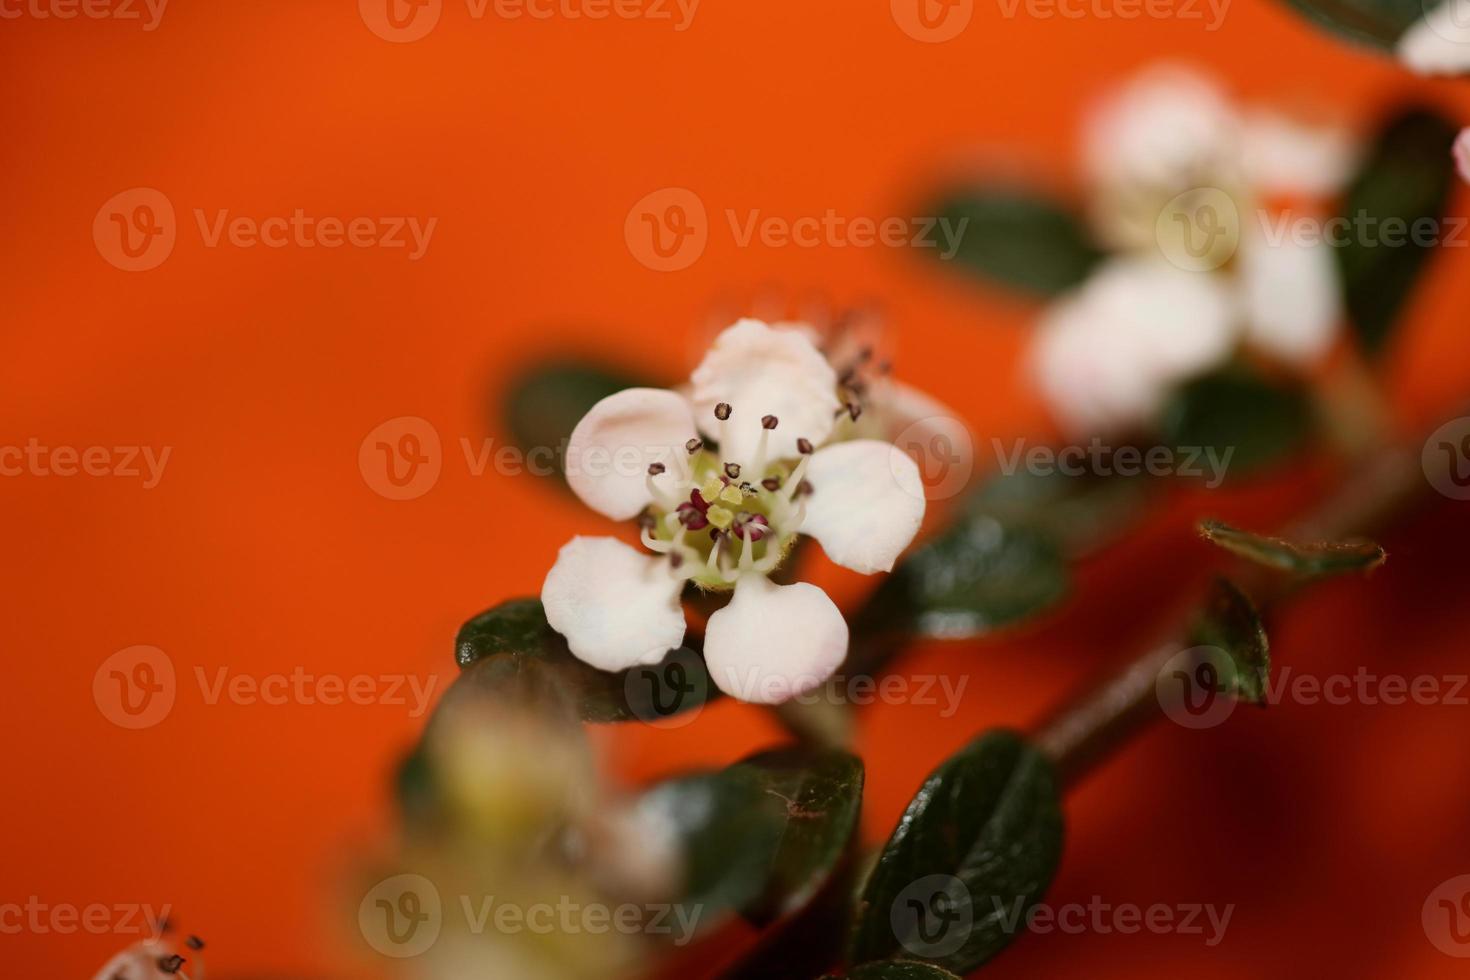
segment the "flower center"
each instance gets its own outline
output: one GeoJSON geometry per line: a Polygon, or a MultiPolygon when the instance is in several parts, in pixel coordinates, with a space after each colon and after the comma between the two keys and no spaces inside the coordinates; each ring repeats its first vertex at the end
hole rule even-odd
{"type": "MultiPolygon", "coordinates": [[[[762,417],[762,434],[753,460],[745,464],[720,458],[717,450],[694,438],[685,445],[685,454],[675,461],[673,488],[652,479],[669,471],[663,463],[650,465],[648,483],[655,501],[641,517],[643,543],[653,551],[667,555],[675,574],[708,589],[728,589],[744,571],[774,572],[791,547],[805,514],[804,498],[812,488],[802,479],[812,447],[807,439],[798,440],[798,460],[767,460],[768,434],[780,424],[773,414],[762,417]]],[[[734,412],[731,406],[722,402],[714,411],[722,429],[734,412]]]]}

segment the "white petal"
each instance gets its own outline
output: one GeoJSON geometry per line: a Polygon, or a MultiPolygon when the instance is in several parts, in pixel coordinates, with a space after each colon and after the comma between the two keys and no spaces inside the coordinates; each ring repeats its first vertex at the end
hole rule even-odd
{"type": "Polygon", "coordinates": [[[1331,245],[1320,239],[1303,241],[1288,235],[1273,244],[1263,238],[1253,240],[1241,250],[1240,271],[1247,318],[1246,335],[1252,343],[1274,356],[1292,364],[1306,365],[1321,357],[1330,347],[1343,312],[1338,269],[1331,245]]]}
{"type": "Polygon", "coordinates": [[[748,573],[739,580],[730,603],[710,616],[706,630],[705,658],[713,680],[722,691],[743,701],[776,705],[814,689],[827,680],[845,658],[849,640],[848,626],[832,600],[821,589],[806,582],[779,587],[758,573],[748,573]]]}
{"type": "Polygon", "coordinates": [[[1243,132],[1245,169],[1252,186],[1266,194],[1286,194],[1324,197],[1339,191],[1352,176],[1358,157],[1353,140],[1345,129],[1329,125],[1307,125],[1276,112],[1254,112],[1246,119],[1243,132]]]}
{"type": "Polygon", "coordinates": [[[682,645],[685,633],[685,620],[679,597],[683,583],[671,575],[666,564],[612,538],[576,537],[563,546],[543,585],[541,597],[548,623],[566,638],[574,656],[601,670],[615,671],[660,661],[669,651],[682,645]]]}
{"type": "Polygon", "coordinates": [[[761,321],[746,319],[722,331],[692,376],[693,400],[698,424],[709,437],[720,439],[722,460],[750,466],[762,434],[762,417],[775,415],[779,428],[768,433],[768,459],[796,456],[797,439],[804,438],[818,445],[830,434],[839,402],[836,396],[837,377],[833,368],[805,335],[790,329],[775,330],[761,321]],[[733,416],[722,425],[712,413],[721,402],[731,405],[733,416]]]}
{"type": "Polygon", "coordinates": [[[1148,422],[1171,387],[1224,361],[1236,340],[1238,308],[1224,277],[1213,273],[1186,271],[1157,258],[1121,258],[1108,261],[1080,289],[1053,304],[1040,324],[1034,360],[1037,382],[1064,427],[1077,436],[1125,430],[1148,422]]]}
{"type": "Polygon", "coordinates": [[[1231,102],[1211,79],[1185,66],[1164,64],[1145,70],[1109,95],[1091,114],[1084,135],[1084,159],[1092,179],[1101,185],[1183,189],[1201,184],[1216,184],[1231,177],[1238,151],[1238,120],[1231,102]]]}
{"type": "Polygon", "coordinates": [[[856,426],[855,438],[871,437],[894,444],[914,458],[920,469],[928,500],[945,499],[959,493],[968,485],[974,466],[973,436],[964,420],[952,409],[918,389],[887,377],[879,377],[871,386],[866,407],[856,426]]]}
{"type": "Polygon", "coordinates": [[[1457,139],[1454,148],[1455,158],[1460,175],[1465,181],[1470,182],[1470,129],[1464,129],[1457,139]]]}
{"type": "Polygon", "coordinates": [[[652,499],[648,486],[647,468],[656,461],[664,464],[669,471],[655,479],[656,484],[673,486],[675,468],[683,463],[684,445],[697,434],[688,402],[677,393],[661,389],[637,388],[622,390],[599,401],[577,424],[568,443],[566,462],[568,483],[581,500],[594,510],[618,521],[635,517],[652,499]]]}
{"type": "Polygon", "coordinates": [[[925,491],[916,462],[895,445],[875,440],[858,440],[826,446],[812,455],[805,477],[814,490],[806,500],[806,516],[799,530],[817,540],[833,562],[864,574],[891,570],[899,554],[911,543],[918,530],[925,512],[925,491]]]}
{"type": "Polygon", "coordinates": [[[1449,75],[1470,71],[1470,0],[1447,0],[1431,10],[1410,27],[1399,40],[1396,48],[1399,59],[1412,70],[1423,75],[1449,75]]]}

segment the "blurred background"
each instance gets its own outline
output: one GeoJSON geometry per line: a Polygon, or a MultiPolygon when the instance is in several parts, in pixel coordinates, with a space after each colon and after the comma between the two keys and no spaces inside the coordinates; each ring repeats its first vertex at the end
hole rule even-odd
{"type": "MultiPolygon", "coordinates": [[[[1242,98],[1324,107],[1359,128],[1411,97],[1470,118],[1465,87],[1414,79],[1385,57],[1349,49],[1268,0],[1160,19],[1041,16],[978,0],[965,30],[937,44],[896,6],[821,0],[668,6],[669,19],[508,18],[445,0],[436,22],[390,23],[367,1],[133,5],[137,18],[56,15],[67,6],[28,1],[3,7],[4,331],[0,399],[4,446],[107,448],[107,475],[45,476],[35,467],[0,480],[7,762],[2,904],[167,906],[182,928],[206,938],[212,977],[337,978],[373,975],[354,933],[353,863],[390,840],[392,769],[424,725],[423,709],[455,675],[451,639],[463,620],[505,597],[534,594],[563,540],[600,523],[548,479],[478,470],[463,448],[505,438],[498,397],[525,364],[570,351],[658,378],[681,378],[714,328],[744,313],[773,317],[862,307],[881,314],[899,373],[959,411],[978,438],[1050,437],[1048,414],[1018,367],[1038,307],[960,279],[912,249],[742,244],[725,216],[906,216],[936,184],[979,162],[1075,197],[1078,123],[1100,89],[1164,55],[1205,66],[1242,98]],[[626,233],[640,202],[673,187],[690,192],[708,213],[703,253],[668,272],[626,233]],[[360,456],[370,433],[398,417],[423,418],[439,441],[437,480],[400,494],[360,456]],[[109,657],[138,646],[174,698],[161,717],[139,719],[108,700],[109,657]],[[296,214],[369,220],[357,245],[254,244],[248,224],[296,214]],[[332,704],[250,686],[302,674],[364,680],[369,695],[332,704]],[[135,218],[136,251],[107,244],[111,213],[135,218]]],[[[1282,704],[1201,733],[1161,724],[1088,780],[1068,802],[1069,841],[1052,900],[1235,904],[1226,940],[1214,948],[1187,934],[1026,936],[988,968],[993,976],[1188,971],[1192,976],[1459,975],[1464,966],[1426,941],[1420,907],[1439,882],[1470,871],[1470,707],[1282,704]]],[[[862,714],[859,746],[868,766],[864,835],[881,842],[928,769],[984,726],[1030,723],[1082,680],[1135,650],[1159,612],[1206,578],[1213,561],[1189,526],[1205,506],[1216,516],[1267,527],[1321,490],[1311,471],[1172,501],[1141,534],[1087,563],[1074,598],[1036,625],[983,643],[916,648],[909,668],[970,678],[958,713],[890,704],[862,714]]],[[[1273,625],[1277,660],[1302,672],[1465,673],[1464,516],[1440,505],[1386,538],[1391,560],[1372,577],[1326,584],[1273,625]]],[[[1470,394],[1470,257],[1448,248],[1430,269],[1384,365],[1398,426],[1425,430],[1470,394]]],[[[628,786],[698,764],[723,765],[781,737],[768,715],[722,702],[682,729],[629,726],[594,733],[607,767],[628,786]]],[[[131,938],[118,929],[8,928],[0,959],[12,976],[87,977],[131,938]]],[[[822,579],[848,597],[870,585],[826,568],[822,579]]]]}

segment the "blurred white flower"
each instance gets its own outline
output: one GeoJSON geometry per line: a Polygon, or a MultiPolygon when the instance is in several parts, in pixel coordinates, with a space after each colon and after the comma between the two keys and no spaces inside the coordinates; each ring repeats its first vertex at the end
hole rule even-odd
{"type": "Polygon", "coordinates": [[[730,603],[709,618],[703,651],[714,681],[727,694],[758,703],[780,703],[822,684],[846,656],[849,628],[831,598],[812,584],[775,585],[766,577],[778,567],[799,532],[816,539],[834,562],[864,574],[889,570],[917,533],[926,507],[918,466],[891,443],[878,439],[841,439],[838,419],[856,420],[861,408],[838,400],[841,378],[805,332],[744,319],[721,333],[694,372],[687,394],[661,389],[627,389],[600,401],[577,425],[568,444],[568,481],[587,506],[616,521],[640,517],[643,543],[652,557],[613,538],[576,537],[563,547],[543,586],[542,599],[550,625],[567,638],[572,653],[592,666],[611,671],[657,662],[684,641],[685,623],[679,596],[686,580],[708,589],[735,589],[730,603]]]}
{"type": "Polygon", "coordinates": [[[1088,435],[1146,426],[1174,386],[1225,362],[1240,342],[1291,366],[1306,367],[1329,351],[1342,315],[1341,285],[1321,218],[1327,200],[1342,189],[1357,162],[1356,145],[1341,127],[1306,124],[1275,110],[1239,110],[1212,80],[1183,65],[1149,67],[1101,101],[1084,130],[1084,166],[1091,185],[1092,217],[1099,240],[1121,254],[1100,266],[1088,283],[1059,300],[1044,317],[1032,362],[1040,387],[1061,422],[1071,433],[1088,435]]]}
{"type": "Polygon", "coordinates": [[[1470,128],[1462,131],[1455,143],[1454,150],[1458,170],[1463,179],[1470,183],[1470,128]]]}
{"type": "Polygon", "coordinates": [[[183,948],[167,937],[145,939],[114,956],[95,976],[94,980],[203,980],[206,972],[193,947],[183,948]]]}
{"type": "Polygon", "coordinates": [[[1452,75],[1470,71],[1470,0],[1445,0],[1431,9],[1402,35],[1397,44],[1398,58],[1410,69],[1422,75],[1452,75]]]}

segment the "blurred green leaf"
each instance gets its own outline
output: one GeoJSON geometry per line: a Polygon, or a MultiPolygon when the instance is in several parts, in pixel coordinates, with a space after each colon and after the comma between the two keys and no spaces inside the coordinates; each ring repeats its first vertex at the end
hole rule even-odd
{"type": "Polygon", "coordinates": [[[1376,544],[1366,541],[1299,543],[1280,538],[1255,534],[1238,529],[1217,521],[1201,521],[1198,529],[1205,540],[1252,562],[1302,576],[1319,577],[1371,569],[1382,563],[1386,557],[1384,550],[1376,544]]]}
{"type": "Polygon", "coordinates": [[[822,980],[960,980],[956,975],[930,964],[914,961],[891,960],[863,964],[840,975],[830,975],[822,980]]]}
{"type": "MultiPolygon", "coordinates": [[[[1070,583],[1069,571],[1057,544],[1044,532],[1024,525],[1007,523],[978,506],[965,508],[953,524],[904,557],[853,618],[853,633],[871,644],[884,637],[926,637],[952,639],[974,637],[1011,625],[1051,607],[1066,594],[1070,583]]],[[[867,655],[856,657],[849,666],[860,670],[874,666],[867,655]]]]}
{"type": "Polygon", "coordinates": [[[757,755],[737,765],[755,771],[767,793],[784,804],[787,819],[764,893],[745,910],[748,919],[763,926],[804,906],[833,874],[855,832],[861,808],[864,773],[862,761],[848,752],[834,749],[804,747],[779,749],[757,755]]]}
{"type": "Polygon", "coordinates": [[[966,974],[1002,950],[1022,927],[1026,910],[1044,894],[1054,875],[1062,849],[1063,829],[1058,788],[1051,764],[1016,733],[998,730],[985,733],[940,765],[920,788],[879,857],[863,891],[851,937],[848,960],[859,963],[899,956],[932,962],[957,974],[966,974]]]}
{"type": "Polygon", "coordinates": [[[718,694],[697,651],[690,645],[671,652],[662,663],[615,673],[597,670],[572,656],[563,637],[548,625],[540,600],[526,598],[507,601],[469,620],[460,629],[455,642],[455,658],[464,673],[461,682],[483,687],[518,688],[524,700],[545,700],[549,695],[568,701],[579,720],[599,723],[638,720],[656,724],[703,705],[718,694]]]}
{"type": "Polygon", "coordinates": [[[1080,219],[1060,203],[1023,190],[998,188],[961,190],[941,200],[930,213],[946,221],[959,237],[959,245],[952,258],[942,261],[1000,284],[1042,296],[1053,296],[1080,284],[1103,256],[1092,243],[1080,219]]]}
{"type": "MultiPolygon", "coordinates": [[[[1372,354],[1384,349],[1428,259],[1449,231],[1444,221],[1450,190],[1455,180],[1452,149],[1459,127],[1429,109],[1413,109],[1395,116],[1380,132],[1363,167],[1345,196],[1344,216],[1350,223],[1346,243],[1336,249],[1344,284],[1348,315],[1364,348],[1372,354]],[[1416,226],[1428,229],[1427,237],[1415,231],[1416,226]],[[1401,224],[1390,236],[1385,229],[1401,224]]],[[[1415,0],[1410,4],[1422,14],[1422,6],[1415,0]]]]}
{"type": "Polygon", "coordinates": [[[1423,0],[1286,0],[1289,5],[1319,25],[1357,42],[1373,45],[1392,50],[1404,32],[1431,7],[1423,0]]]}
{"type": "Polygon", "coordinates": [[[1213,583],[1202,613],[1193,630],[1193,643],[1199,646],[1216,648],[1229,656],[1233,670],[1228,672],[1232,693],[1240,699],[1260,704],[1265,704],[1270,672],[1270,655],[1267,635],[1255,606],[1239,588],[1223,577],[1213,583]]]}
{"type": "Polygon", "coordinates": [[[1159,425],[1162,442],[1178,449],[1211,450],[1232,477],[1248,474],[1279,462],[1306,446],[1314,426],[1313,409],[1309,394],[1301,385],[1270,381],[1241,365],[1234,365],[1189,381],[1172,395],[1162,413],[1159,425]]]}
{"type": "Polygon", "coordinates": [[[1092,472],[1072,475],[1055,468],[1042,474],[1021,466],[1010,473],[998,473],[980,488],[970,503],[971,513],[991,515],[1007,526],[1030,528],[1057,542],[1062,552],[1070,558],[1086,555],[1124,533],[1156,497],[1159,482],[1145,473],[1125,476],[1092,472]]]}
{"type": "Polygon", "coordinates": [[[573,360],[557,360],[528,368],[512,383],[503,403],[503,414],[512,439],[525,455],[528,468],[553,467],[558,476],[564,472],[565,442],[584,414],[600,400],[625,388],[657,385],[598,363],[573,360]]]}

